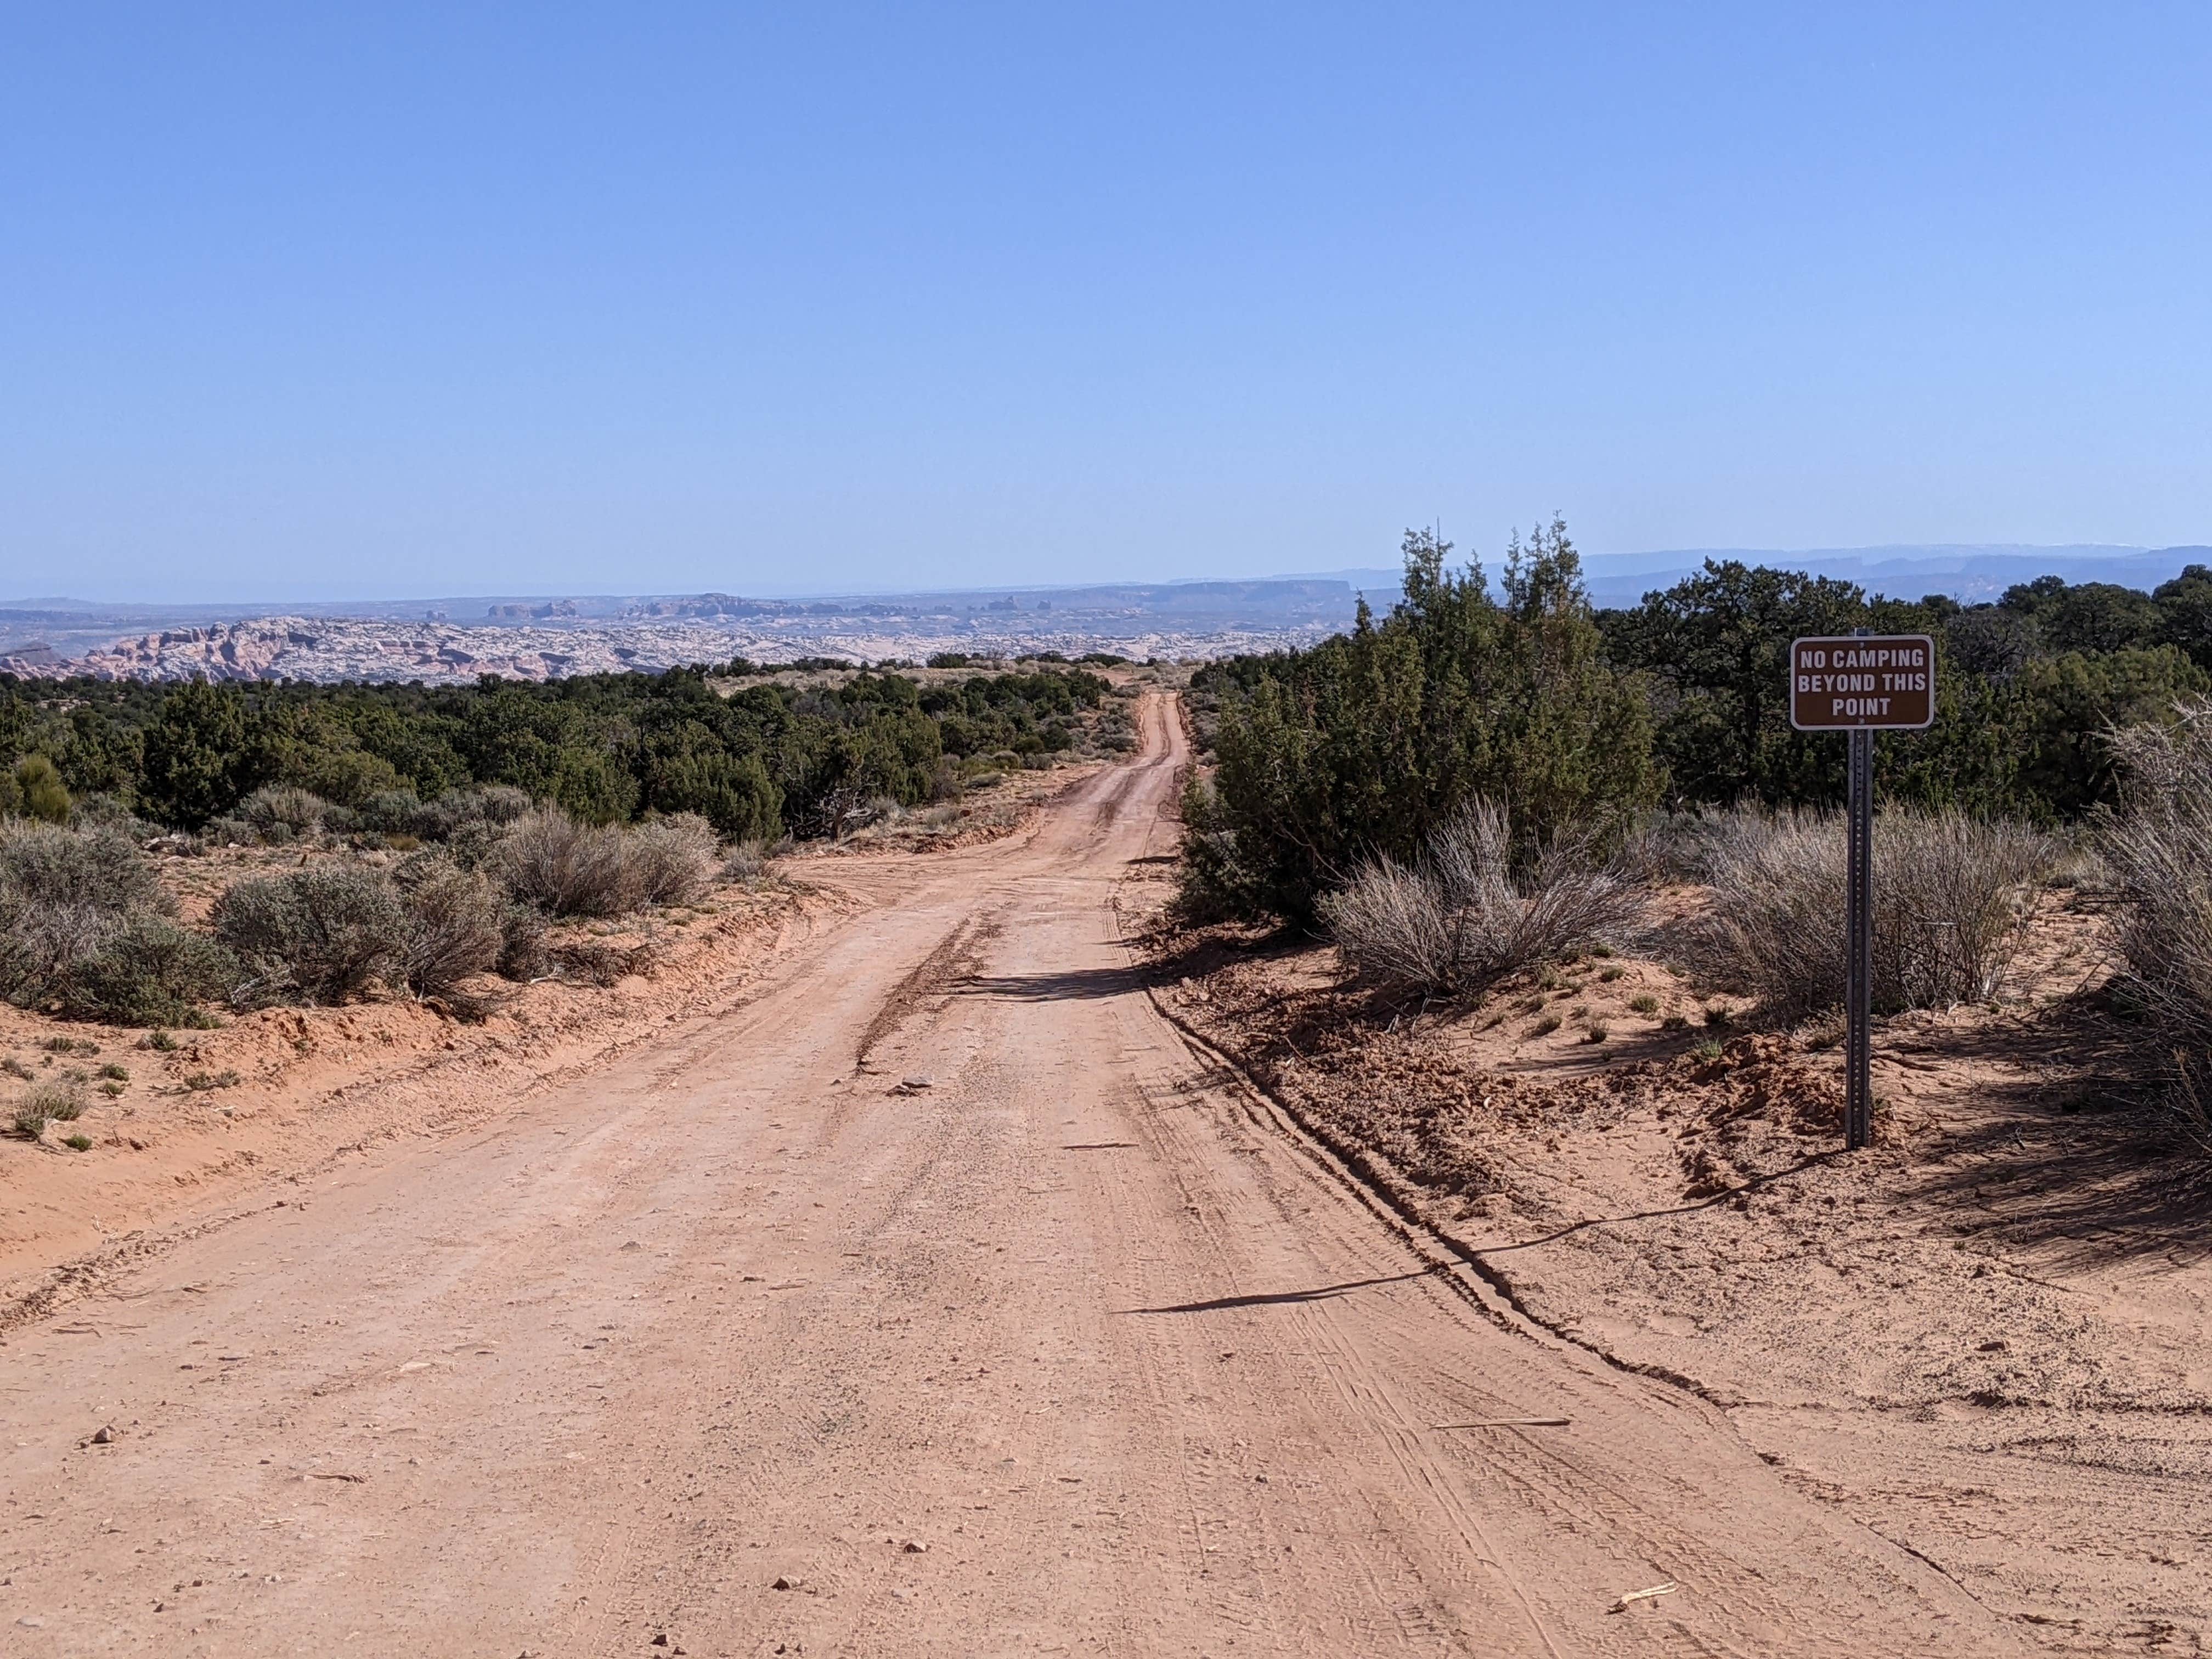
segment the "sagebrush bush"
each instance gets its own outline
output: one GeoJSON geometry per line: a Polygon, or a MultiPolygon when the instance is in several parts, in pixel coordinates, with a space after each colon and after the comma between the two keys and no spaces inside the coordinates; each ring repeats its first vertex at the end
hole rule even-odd
{"type": "Polygon", "coordinates": [[[245,989],[254,1000],[298,1000],[326,1005],[343,1002],[392,973],[406,949],[407,918],[392,883],[378,872],[358,864],[332,864],[235,883],[217,902],[210,916],[216,935],[241,958],[252,977],[245,989]]]}
{"type": "Polygon", "coordinates": [[[415,821],[423,805],[412,788],[377,792],[362,799],[356,809],[356,820],[363,829],[384,834],[418,834],[415,821]]]}
{"type": "Polygon", "coordinates": [[[322,828],[331,810],[329,803],[307,789],[291,786],[272,785],[254,791],[241,801],[236,813],[266,839],[271,830],[280,828],[295,836],[311,835],[322,828]]]}
{"type": "Polygon", "coordinates": [[[40,823],[0,823],[0,889],[33,904],[82,904],[116,916],[133,908],[161,908],[167,903],[151,861],[128,836],[109,823],[78,830],[40,823]]]}
{"type": "Polygon", "coordinates": [[[403,895],[404,917],[398,969],[398,981],[416,998],[447,994],[465,980],[492,969],[501,959],[504,938],[502,896],[481,872],[464,869],[441,857],[417,857],[403,866],[396,883],[403,895]]]}
{"type": "Polygon", "coordinates": [[[418,808],[411,829],[424,839],[447,839],[464,826],[478,823],[499,827],[514,823],[532,811],[533,804],[528,792],[507,785],[486,785],[450,791],[418,808]]]}
{"type": "MultiPolygon", "coordinates": [[[[2021,938],[2033,896],[2053,857],[2049,838],[2015,821],[1974,819],[1957,811],[1893,807],[1880,813],[1875,829],[1874,1006],[1878,1012],[1942,1007],[1991,998],[2021,938]]],[[[1838,814],[1742,812],[1729,815],[1712,836],[1705,858],[1714,899],[1710,913],[1689,935],[1689,966],[1714,985],[1755,998],[1771,1012],[1792,1015],[1832,1006],[1843,999],[1846,959],[1846,823],[1838,814]]]]}
{"type": "Polygon", "coordinates": [[[1479,799],[1466,804],[1428,838],[1420,862],[1411,868],[1384,860],[1366,865],[1345,887],[1327,896],[1320,908],[1346,964],[1364,979],[1435,993],[1479,991],[1510,974],[1559,958],[1625,927],[1633,919],[1639,900],[1632,886],[1593,860],[1587,840],[1565,832],[1516,868],[1510,820],[1498,804],[1479,799]]]}
{"type": "Polygon", "coordinates": [[[493,823],[504,825],[516,822],[532,810],[533,804],[531,795],[524,789],[507,785],[486,784],[470,791],[471,810],[474,816],[493,823]]]}
{"type": "Polygon", "coordinates": [[[531,905],[510,899],[501,904],[500,913],[501,941],[494,969],[501,976],[511,981],[529,981],[547,973],[550,964],[544,941],[547,925],[544,915],[531,905]]]}
{"type": "Polygon", "coordinates": [[[74,967],[53,988],[66,1017],[131,1026],[203,1024],[198,1005],[227,1000],[246,975],[238,957],[220,940],[182,927],[167,918],[141,910],[125,916],[92,957],[74,967]]]}
{"type": "Polygon", "coordinates": [[[21,1006],[36,1006],[68,995],[75,976],[103,956],[132,917],[159,917],[173,907],[145,854],[112,823],[78,830],[40,822],[11,821],[0,824],[0,995],[21,1006]]]}
{"type": "Polygon", "coordinates": [[[685,811],[647,821],[629,832],[625,849],[629,887],[634,902],[686,903],[705,891],[715,877],[720,844],[713,829],[703,817],[685,811]]]}
{"type": "Polygon", "coordinates": [[[553,915],[612,915],[631,908],[635,900],[623,834],[617,827],[581,824],[557,807],[546,806],[525,813],[502,836],[494,855],[495,870],[513,894],[553,915]]]}

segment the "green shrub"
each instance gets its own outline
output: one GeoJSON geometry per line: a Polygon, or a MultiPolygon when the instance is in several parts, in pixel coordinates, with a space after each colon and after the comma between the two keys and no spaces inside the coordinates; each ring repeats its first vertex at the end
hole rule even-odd
{"type": "Polygon", "coordinates": [[[1405,599],[1379,626],[1362,609],[1356,629],[1304,652],[1249,660],[1222,690],[1213,793],[1186,802],[1186,853],[1194,905],[1309,921],[1324,895],[1366,864],[1416,861],[1428,836],[1475,796],[1508,804],[1516,856],[1588,825],[1603,838],[1660,790],[1642,684],[1611,667],[1582,586],[1578,556],[1557,523],[1510,547],[1502,596],[1494,599],[1480,568],[1447,573],[1449,545],[1419,532],[1405,539],[1405,599]]]}
{"type": "Polygon", "coordinates": [[[55,763],[44,754],[33,754],[21,760],[13,769],[14,810],[25,817],[54,824],[67,823],[71,811],[71,797],[55,763]]]}

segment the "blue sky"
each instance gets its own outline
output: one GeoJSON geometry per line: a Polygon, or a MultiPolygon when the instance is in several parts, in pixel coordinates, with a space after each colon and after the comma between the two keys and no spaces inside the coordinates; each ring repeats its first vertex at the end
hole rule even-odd
{"type": "Polygon", "coordinates": [[[1432,520],[1472,551],[1557,508],[1588,550],[1917,542],[2208,542],[2212,520],[2212,6],[1487,6],[1484,5],[9,7],[0,39],[0,593],[224,599],[520,592],[781,591],[1252,573],[1389,563],[1401,527],[1432,520]]]}

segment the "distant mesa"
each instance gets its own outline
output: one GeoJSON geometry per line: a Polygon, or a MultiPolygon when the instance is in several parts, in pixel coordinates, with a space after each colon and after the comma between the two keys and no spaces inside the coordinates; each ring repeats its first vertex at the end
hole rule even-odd
{"type": "Polygon", "coordinates": [[[781,602],[754,599],[719,592],[710,592],[692,596],[655,599],[633,603],[622,612],[626,619],[712,619],[786,615],[801,608],[781,602]]]}
{"type": "MultiPolygon", "coordinates": [[[[485,674],[526,681],[592,672],[652,672],[696,664],[922,661],[942,652],[996,659],[1050,651],[1073,659],[1099,651],[1137,660],[1200,659],[1304,646],[1352,624],[1358,594],[1381,611],[1397,598],[1399,572],[1364,568],[1283,577],[763,599],[714,591],[678,595],[433,598],[313,606],[310,612],[203,605],[107,605],[38,598],[0,603],[0,675],[50,678],[468,682],[485,674]]],[[[2047,574],[2149,589],[2191,563],[2212,563],[2212,548],[1947,547],[1931,545],[1779,552],[1696,550],[1589,556],[1584,572],[1595,603],[1629,606],[1694,570],[1706,556],[1734,558],[1844,578],[1901,598],[1943,592],[1966,601],[1996,598],[2008,585],[2047,574]]]]}

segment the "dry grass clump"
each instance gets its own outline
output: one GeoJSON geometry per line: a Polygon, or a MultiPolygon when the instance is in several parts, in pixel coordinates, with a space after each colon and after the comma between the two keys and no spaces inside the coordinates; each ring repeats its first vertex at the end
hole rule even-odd
{"type": "Polygon", "coordinates": [[[18,1133],[34,1141],[41,1138],[49,1122],[74,1121],[81,1115],[83,1104],[81,1089],[74,1083],[61,1079],[46,1079],[33,1084],[18,1100],[13,1113],[13,1126],[18,1133]]]}
{"type": "Polygon", "coordinates": [[[591,939],[568,939],[555,943],[544,949],[548,965],[556,976],[602,988],[611,987],[623,977],[647,971],[655,959],[655,952],[650,945],[623,947],[591,939]]]}
{"type": "MultiPolygon", "coordinates": [[[[1957,811],[1894,807],[1879,815],[1875,835],[1874,999],[1878,1012],[1942,1007],[1991,998],[2019,943],[2034,891],[2051,866],[2054,852],[2047,837],[2017,822],[1974,819],[1957,811]]],[[[1846,824],[1839,815],[1740,811],[1730,816],[1710,845],[1708,875],[1716,894],[1711,914],[1691,939],[1691,966],[1714,984],[1759,999],[1771,1012],[1800,1014],[1841,1001],[1845,969],[1846,824]]]]}
{"type": "Polygon", "coordinates": [[[514,896],[553,916],[613,916],[647,904],[686,903],[703,892],[716,878],[719,847],[711,825],[697,814],[682,813],[650,820],[632,829],[580,824],[556,807],[546,805],[526,813],[507,830],[494,850],[490,863],[514,896]]]}
{"type": "Polygon", "coordinates": [[[2175,1098],[2196,1140],[2212,1152],[2212,701],[2183,704],[2177,725],[2139,726],[2110,734],[2121,781],[2121,805],[2099,827],[2094,843],[2119,904],[2114,919],[2128,987],[2168,1042],[2175,1076],[2175,1098]]]}
{"type": "Polygon", "coordinates": [[[764,872],[768,860],[768,853],[763,842],[757,839],[750,839],[740,842],[729,851],[723,863],[720,873],[724,879],[750,881],[757,878],[764,872]]]}
{"type": "Polygon", "coordinates": [[[1592,860],[1587,842],[1568,836],[1555,839],[1532,863],[1516,867],[1508,818],[1501,806],[1479,799],[1469,803],[1431,836],[1421,862],[1410,869],[1385,859],[1367,866],[1342,889],[1323,899],[1320,908],[1348,968],[1377,983],[1438,994],[1478,991],[1510,974],[1557,959],[1629,924],[1638,899],[1634,887],[1592,860]]]}

